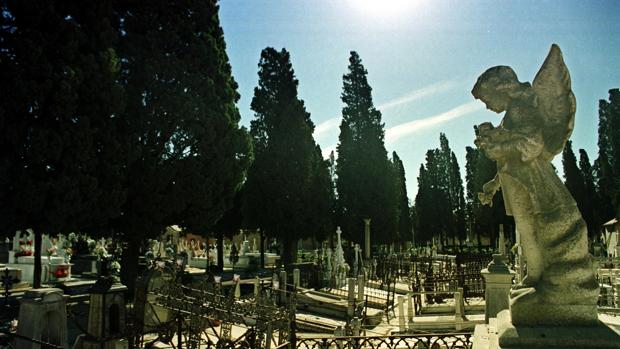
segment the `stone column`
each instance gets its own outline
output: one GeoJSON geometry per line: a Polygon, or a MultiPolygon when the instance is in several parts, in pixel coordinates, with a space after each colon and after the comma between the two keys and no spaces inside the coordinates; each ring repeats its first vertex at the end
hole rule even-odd
{"type": "Polygon", "coordinates": [[[410,324],[413,323],[414,315],[414,306],[413,302],[414,300],[412,292],[409,292],[407,296],[408,306],[408,321],[410,324]]]}
{"type": "Polygon", "coordinates": [[[357,293],[357,297],[358,303],[360,303],[364,302],[365,296],[365,279],[363,275],[359,275],[357,279],[357,288],[358,286],[357,293]]]}
{"type": "Polygon", "coordinates": [[[455,305],[455,331],[459,331],[463,329],[463,324],[467,319],[465,318],[464,301],[464,291],[462,287],[459,287],[454,295],[455,305]]]}
{"type": "Polygon", "coordinates": [[[299,288],[300,284],[300,269],[296,268],[293,271],[293,283],[295,287],[295,288],[299,288]]]}
{"type": "Polygon", "coordinates": [[[287,297],[286,299],[287,281],[287,275],[286,271],[281,271],[280,274],[279,278],[280,294],[279,298],[280,300],[280,304],[285,304],[287,297]]]}
{"type": "Polygon", "coordinates": [[[260,279],[257,275],[254,281],[254,295],[255,297],[259,295],[260,291],[260,279]]]}
{"type": "Polygon", "coordinates": [[[240,275],[238,274],[234,274],[233,277],[233,282],[235,283],[235,287],[234,294],[235,299],[239,299],[241,294],[240,291],[240,280],[241,282],[240,275]]]}
{"type": "Polygon", "coordinates": [[[365,220],[364,218],[365,228],[365,243],[364,245],[365,259],[370,259],[371,255],[370,231],[370,226],[371,220],[370,218],[366,218],[365,220]]]}
{"type": "Polygon", "coordinates": [[[489,263],[488,267],[482,270],[481,273],[485,280],[486,287],[485,290],[485,322],[489,324],[489,318],[497,317],[497,314],[502,310],[509,309],[509,295],[512,284],[512,280],[515,276],[515,272],[510,270],[503,260],[502,256],[498,254],[493,254],[493,261],[489,263]]]}
{"type": "Polygon", "coordinates": [[[498,253],[505,257],[506,254],[506,245],[504,228],[503,224],[500,224],[499,226],[499,230],[498,249],[498,253]]]}
{"type": "Polygon", "coordinates": [[[405,299],[403,295],[399,295],[397,298],[398,302],[398,310],[399,330],[401,332],[405,332],[406,330],[405,318],[404,305],[404,299],[405,299]]]}
{"type": "Polygon", "coordinates": [[[349,319],[352,319],[354,315],[355,292],[356,279],[357,278],[348,278],[348,301],[347,314],[349,319]]]}

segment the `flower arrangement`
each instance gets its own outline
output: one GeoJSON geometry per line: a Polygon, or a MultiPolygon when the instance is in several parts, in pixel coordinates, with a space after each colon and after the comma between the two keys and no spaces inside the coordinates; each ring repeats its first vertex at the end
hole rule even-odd
{"type": "Polygon", "coordinates": [[[56,254],[57,250],[57,248],[56,246],[52,246],[46,250],[48,258],[56,254]]]}
{"type": "Polygon", "coordinates": [[[25,241],[21,239],[19,241],[19,251],[15,253],[15,257],[30,256],[34,255],[33,254],[33,241],[31,240],[25,241]]]}

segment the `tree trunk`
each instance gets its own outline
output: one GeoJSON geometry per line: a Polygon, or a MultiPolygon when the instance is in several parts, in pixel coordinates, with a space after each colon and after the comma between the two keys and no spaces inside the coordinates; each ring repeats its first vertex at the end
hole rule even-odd
{"type": "Polygon", "coordinates": [[[127,246],[124,246],[123,252],[121,260],[121,281],[128,289],[128,295],[132,300],[135,290],[135,282],[138,275],[139,249],[139,243],[132,238],[127,241],[127,246]]]}
{"type": "Polygon", "coordinates": [[[291,237],[287,237],[282,240],[283,246],[283,250],[281,254],[282,263],[285,267],[291,264],[296,262],[297,248],[297,239],[291,237]]]}
{"type": "Polygon", "coordinates": [[[265,235],[263,231],[261,229],[260,234],[260,264],[262,269],[266,268],[265,267],[265,235]]]}
{"type": "Polygon", "coordinates": [[[219,233],[218,231],[217,244],[217,270],[221,273],[223,272],[224,264],[224,233],[220,231],[219,233]]]}
{"type": "Polygon", "coordinates": [[[42,270],[41,259],[41,255],[42,235],[40,230],[36,230],[34,233],[34,265],[33,284],[33,288],[41,288],[41,274],[42,270]]]}

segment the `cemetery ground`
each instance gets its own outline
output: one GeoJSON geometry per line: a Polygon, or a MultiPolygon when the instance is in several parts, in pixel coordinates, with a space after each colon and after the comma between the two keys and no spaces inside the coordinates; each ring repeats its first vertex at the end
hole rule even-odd
{"type": "MultiPolygon", "coordinates": [[[[500,299],[523,276],[525,267],[500,236],[501,247],[443,246],[438,241],[423,248],[378,246],[372,250],[370,259],[365,258],[362,248],[340,240],[340,230],[336,232],[334,249],[325,244],[318,250],[301,249],[297,263],[285,267],[279,266],[277,250],[263,251],[265,267],[261,267],[259,236],[242,234],[225,243],[223,272],[218,270],[215,243],[170,227],[159,239],[146,245],[140,260],[141,273],[133,296],[118,282],[116,246],[110,239],[94,240],[78,235],[43,238],[44,251],[50,252],[42,258],[44,289],[31,289],[32,257],[30,253],[30,232],[20,232],[3,245],[1,339],[2,347],[27,348],[143,348],[410,348],[473,348],[474,327],[493,321],[499,311],[508,307],[500,299]]],[[[597,276],[600,287],[599,319],[620,334],[620,259],[602,255],[607,246],[596,246],[597,276]]]]}

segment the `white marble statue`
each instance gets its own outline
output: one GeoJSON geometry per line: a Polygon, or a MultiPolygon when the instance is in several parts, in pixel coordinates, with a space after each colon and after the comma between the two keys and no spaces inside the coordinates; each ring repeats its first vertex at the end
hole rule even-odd
{"type": "Polygon", "coordinates": [[[520,233],[520,242],[527,264],[527,274],[517,289],[512,291],[510,308],[513,325],[569,325],[597,323],[597,300],[599,288],[595,278],[588,249],[587,228],[574,200],[551,165],[551,160],[562,151],[573,130],[575,110],[575,98],[571,90],[570,76],[558,46],[554,44],[532,84],[519,82],[514,71],[509,66],[497,66],[489,69],[479,77],[472,91],[473,96],[485,103],[487,108],[497,113],[506,112],[500,124],[496,127],[489,123],[483,123],[477,127],[476,145],[490,158],[496,161],[498,172],[494,179],[483,186],[483,193],[479,194],[480,202],[491,205],[494,194],[501,187],[507,214],[514,216],[516,226],[520,233]]]}

